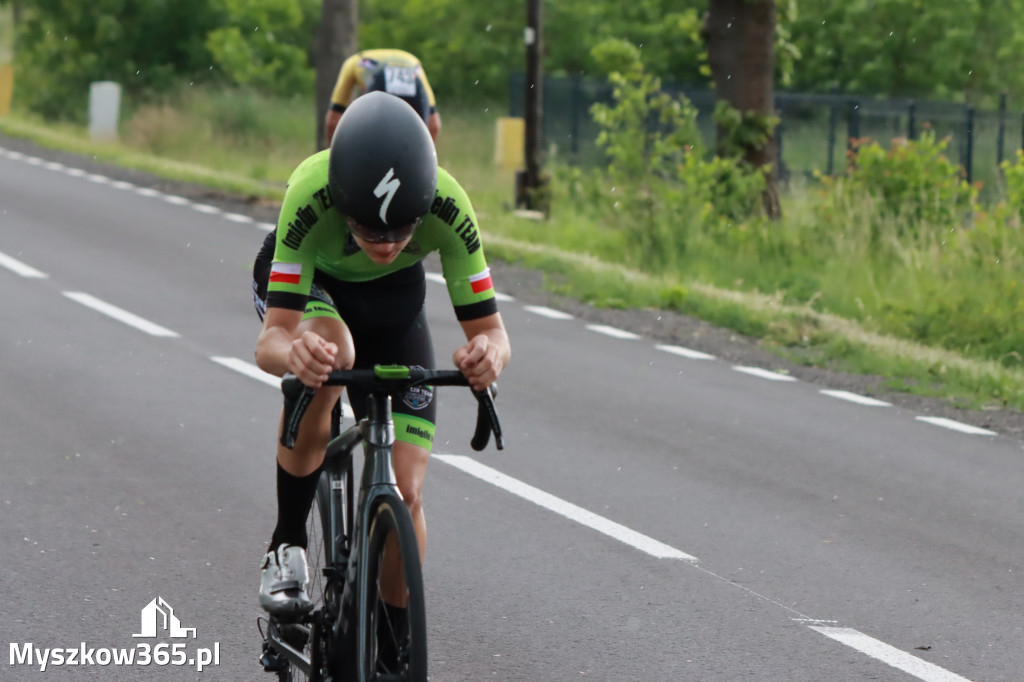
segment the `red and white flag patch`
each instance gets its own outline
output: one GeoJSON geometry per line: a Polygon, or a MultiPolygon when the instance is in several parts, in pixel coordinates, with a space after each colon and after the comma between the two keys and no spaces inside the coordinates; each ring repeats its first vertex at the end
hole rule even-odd
{"type": "Polygon", "coordinates": [[[493,288],[493,284],[489,268],[485,268],[482,272],[470,276],[469,279],[473,293],[478,294],[493,288]]]}
{"type": "Polygon", "coordinates": [[[269,279],[270,283],[298,284],[300,280],[302,269],[302,263],[293,263],[273,262],[269,279]]]}

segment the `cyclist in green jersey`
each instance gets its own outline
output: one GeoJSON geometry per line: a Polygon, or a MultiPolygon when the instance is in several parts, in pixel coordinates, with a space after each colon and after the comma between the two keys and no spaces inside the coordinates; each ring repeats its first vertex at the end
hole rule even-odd
{"type": "MultiPolygon", "coordinates": [[[[342,393],[339,387],[320,387],[331,370],[390,363],[434,367],[433,350],[423,308],[426,290],[423,257],[438,250],[449,296],[468,342],[453,351],[453,362],[479,391],[494,383],[511,357],[510,343],[496,301],[472,205],[459,183],[437,164],[434,146],[423,119],[403,100],[383,92],[371,92],[355,100],[342,118],[330,148],[301,162],[290,178],[277,229],[266,240],[254,264],[254,299],[263,323],[255,351],[257,366],[274,375],[293,373],[308,387],[320,389],[311,403],[292,451],[277,445],[278,521],[262,564],[259,604],[274,614],[294,614],[309,611],[306,524],[329,434],[331,409],[342,393]]],[[[422,556],[426,543],[422,488],[434,430],[436,409],[431,388],[419,388],[394,401],[395,442],[393,461],[398,486],[413,518],[422,556]]],[[[361,419],[366,400],[350,388],[349,403],[361,419]]]]}

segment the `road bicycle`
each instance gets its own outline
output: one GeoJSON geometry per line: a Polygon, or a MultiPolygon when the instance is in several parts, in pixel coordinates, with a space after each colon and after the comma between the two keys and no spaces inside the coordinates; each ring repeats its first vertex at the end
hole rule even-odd
{"type": "MultiPolygon", "coordinates": [[[[310,614],[289,621],[273,615],[259,623],[264,639],[261,663],[282,682],[342,682],[425,682],[427,678],[426,614],[419,552],[411,516],[397,487],[391,457],[395,437],[391,398],[419,386],[469,386],[465,376],[455,370],[431,370],[401,365],[389,365],[366,369],[333,371],[324,385],[358,386],[367,392],[366,417],[341,433],[341,401],[333,407],[331,435],[308,523],[309,594],[315,605],[310,614]],[[364,458],[357,498],[353,496],[353,452],[362,443],[364,458]]],[[[282,379],[284,410],[281,444],[293,448],[300,420],[315,393],[290,374],[282,379]]],[[[495,387],[473,392],[478,401],[477,422],[471,445],[475,451],[485,449],[493,433],[497,450],[505,447],[494,403],[495,387]]]]}

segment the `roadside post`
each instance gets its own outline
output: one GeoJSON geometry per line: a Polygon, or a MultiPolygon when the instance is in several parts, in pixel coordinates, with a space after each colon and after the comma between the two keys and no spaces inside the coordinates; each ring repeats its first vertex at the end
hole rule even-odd
{"type": "Polygon", "coordinates": [[[120,109],[121,87],[118,83],[110,81],[98,81],[90,84],[89,111],[89,132],[91,140],[104,141],[117,140],[120,109]]]}

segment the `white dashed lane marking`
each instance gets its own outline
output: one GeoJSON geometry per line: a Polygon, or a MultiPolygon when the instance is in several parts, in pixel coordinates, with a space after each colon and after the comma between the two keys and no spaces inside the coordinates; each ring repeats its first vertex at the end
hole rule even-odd
{"type": "Polygon", "coordinates": [[[814,630],[832,639],[926,682],[970,682],[970,680],[896,648],[853,629],[840,627],[808,626],[814,630]]]}
{"type": "Polygon", "coordinates": [[[838,390],[820,390],[821,394],[859,404],[869,406],[873,406],[884,407],[891,406],[891,403],[846,391],[838,390]]]}
{"type": "Polygon", "coordinates": [[[83,292],[63,292],[64,296],[100,313],[104,314],[127,325],[154,336],[163,337],[179,337],[178,333],[161,326],[83,292]]]}
{"type": "Polygon", "coordinates": [[[544,306],[530,305],[524,306],[524,310],[550,319],[559,320],[566,320],[573,319],[573,315],[544,306]]]}
{"type": "Polygon", "coordinates": [[[796,377],[760,368],[747,366],[741,366],[737,365],[732,368],[736,371],[757,377],[774,381],[787,382],[793,382],[797,381],[796,377]]]}
{"type": "Polygon", "coordinates": [[[30,278],[48,278],[47,274],[36,269],[10,256],[0,253],[0,267],[3,267],[23,277],[30,278]]]}
{"type": "Polygon", "coordinates": [[[716,356],[706,353],[679,346],[659,344],[656,349],[691,359],[700,360],[715,360],[716,356]]]}
{"type": "Polygon", "coordinates": [[[257,366],[234,357],[214,356],[209,359],[223,366],[268,385],[279,389],[281,385],[281,378],[263,371],[257,366]]]}
{"type": "Polygon", "coordinates": [[[467,456],[443,454],[433,454],[432,458],[442,461],[466,473],[537,505],[657,558],[665,558],[696,562],[697,558],[663,543],[552,495],[512,477],[506,475],[467,456]]]}
{"type": "Polygon", "coordinates": [[[615,338],[626,340],[636,340],[641,338],[641,336],[632,332],[605,325],[597,324],[587,324],[586,329],[615,338]]]}
{"type": "Polygon", "coordinates": [[[973,435],[977,435],[994,436],[999,435],[995,432],[987,429],[977,427],[946,418],[925,416],[917,416],[917,420],[963,433],[973,435]]]}

